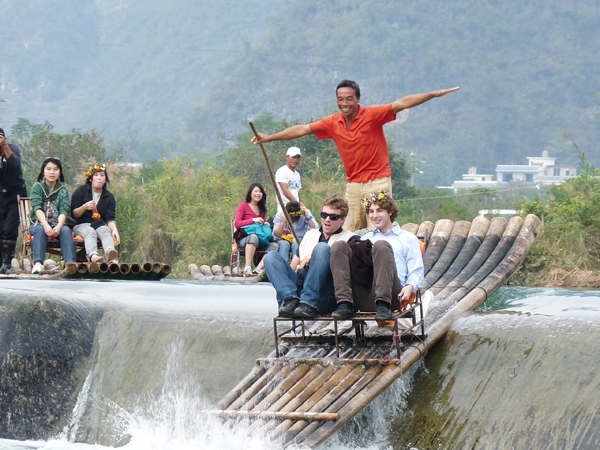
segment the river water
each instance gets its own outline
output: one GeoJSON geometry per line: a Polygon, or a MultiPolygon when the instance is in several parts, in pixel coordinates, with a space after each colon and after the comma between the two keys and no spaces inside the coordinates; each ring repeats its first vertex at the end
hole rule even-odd
{"type": "MultiPolygon", "coordinates": [[[[14,428],[4,426],[5,434],[17,429],[30,430],[9,436],[0,434],[0,449],[82,450],[116,448],[129,450],[280,449],[280,443],[240,423],[232,430],[199,411],[210,408],[251,370],[257,358],[266,356],[272,349],[272,319],[276,311],[274,292],[269,284],[248,285],[202,284],[189,281],[131,282],[45,281],[0,280],[0,301],[31,302],[42,310],[49,304],[66,304],[81,311],[102,311],[101,315],[90,313],[95,320],[93,349],[86,363],[76,367],[80,377],[75,404],[49,436],[43,423],[24,424],[0,410],[0,421],[13,420],[14,428]]],[[[598,357],[600,353],[600,292],[503,287],[478,309],[456,320],[448,334],[417,364],[321,448],[340,449],[537,449],[600,449],[600,381],[598,357]]],[[[0,395],[11,397],[10,390],[0,395]]]]}

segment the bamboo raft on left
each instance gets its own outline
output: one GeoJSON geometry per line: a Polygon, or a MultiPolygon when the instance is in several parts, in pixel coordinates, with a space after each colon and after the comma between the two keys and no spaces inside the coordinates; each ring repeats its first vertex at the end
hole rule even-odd
{"type": "Polygon", "coordinates": [[[25,264],[22,268],[16,259],[13,259],[12,270],[8,271],[6,275],[0,275],[0,278],[17,279],[110,279],[133,280],[145,280],[149,281],[162,279],[171,273],[171,266],[167,264],[149,262],[139,263],[125,263],[113,262],[91,263],[87,262],[75,263],[66,263],[63,269],[53,260],[47,260],[44,264],[44,270],[37,274],[32,274],[30,264],[25,264]]]}

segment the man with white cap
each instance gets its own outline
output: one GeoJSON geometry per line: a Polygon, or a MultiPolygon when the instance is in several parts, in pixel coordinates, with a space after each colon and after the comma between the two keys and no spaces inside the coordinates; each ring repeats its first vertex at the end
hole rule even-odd
{"type": "MultiPolygon", "coordinates": [[[[290,201],[297,201],[301,203],[299,191],[301,188],[301,176],[296,170],[301,158],[301,150],[297,147],[290,147],[287,151],[285,156],[286,164],[278,169],[275,176],[281,196],[285,206],[290,201]]],[[[281,205],[277,201],[278,212],[282,211],[281,205]]]]}

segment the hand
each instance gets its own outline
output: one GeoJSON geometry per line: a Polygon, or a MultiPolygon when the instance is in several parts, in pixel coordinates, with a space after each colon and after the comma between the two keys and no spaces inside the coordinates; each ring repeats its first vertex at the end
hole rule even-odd
{"type": "Polygon", "coordinates": [[[252,219],[253,221],[254,222],[259,224],[263,224],[265,222],[263,218],[259,217],[257,217],[252,219]]]}
{"type": "Polygon", "coordinates": [[[454,87],[454,88],[436,91],[432,92],[432,94],[436,97],[441,97],[447,94],[448,93],[453,92],[460,89],[459,87],[454,87]]]}
{"type": "Polygon", "coordinates": [[[57,226],[52,229],[52,237],[58,238],[59,237],[62,226],[63,225],[59,224],[57,226]]]}
{"type": "Polygon", "coordinates": [[[7,144],[6,139],[4,136],[0,135],[0,147],[4,147],[5,144],[7,144]]]}
{"type": "Polygon", "coordinates": [[[82,206],[84,209],[85,210],[89,210],[87,211],[93,210],[95,206],[95,202],[92,200],[83,204],[82,206]]]}
{"type": "Polygon", "coordinates": [[[260,143],[264,143],[269,142],[270,135],[262,134],[264,133],[258,133],[258,140],[256,136],[252,137],[251,141],[254,145],[258,145],[260,143]]]}
{"type": "Polygon", "coordinates": [[[44,224],[43,227],[45,232],[48,237],[53,237],[54,235],[54,229],[48,224],[44,224]]]}
{"type": "Polygon", "coordinates": [[[114,229],[113,231],[112,229],[112,236],[114,241],[118,244],[120,244],[120,236],[117,230],[118,229],[114,229]]]}
{"type": "Polygon", "coordinates": [[[309,256],[305,256],[300,262],[296,270],[298,271],[308,264],[310,260],[312,255],[307,255],[309,256]]]}
{"type": "Polygon", "coordinates": [[[413,287],[411,284],[407,284],[401,291],[398,296],[399,300],[404,301],[410,300],[409,299],[413,292],[413,287]]]}

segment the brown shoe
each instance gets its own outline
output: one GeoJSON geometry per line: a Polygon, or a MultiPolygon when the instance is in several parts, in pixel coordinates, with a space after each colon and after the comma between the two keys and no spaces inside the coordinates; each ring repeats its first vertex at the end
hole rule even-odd
{"type": "Polygon", "coordinates": [[[111,263],[118,263],[118,259],[119,255],[117,251],[114,249],[109,249],[106,255],[106,259],[111,263]]]}

